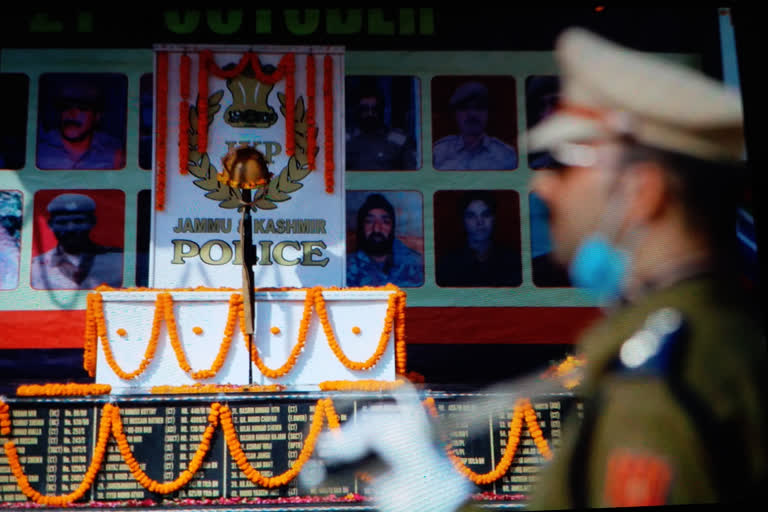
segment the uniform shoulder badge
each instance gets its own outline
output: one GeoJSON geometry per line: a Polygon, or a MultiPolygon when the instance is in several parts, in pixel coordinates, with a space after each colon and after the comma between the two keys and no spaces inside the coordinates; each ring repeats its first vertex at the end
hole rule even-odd
{"type": "Polygon", "coordinates": [[[637,331],[623,343],[620,349],[618,359],[621,370],[648,373],[666,373],[672,351],[681,338],[685,329],[686,323],[683,315],[679,310],[672,308],[664,308],[654,312],[649,316],[641,329],[637,331]]]}
{"type": "Polygon", "coordinates": [[[666,504],[668,498],[672,476],[672,469],[669,463],[662,457],[649,453],[637,453],[622,449],[614,451],[609,457],[605,477],[605,502],[610,507],[622,507],[657,506],[666,504]]]}

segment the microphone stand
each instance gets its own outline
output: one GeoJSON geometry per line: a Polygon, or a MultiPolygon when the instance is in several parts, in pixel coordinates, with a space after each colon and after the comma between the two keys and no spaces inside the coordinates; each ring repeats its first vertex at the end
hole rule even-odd
{"type": "Polygon", "coordinates": [[[257,261],[255,247],[253,246],[251,209],[252,193],[250,189],[241,189],[243,206],[240,228],[241,245],[243,254],[242,269],[242,285],[244,316],[244,332],[247,339],[249,364],[248,369],[248,377],[249,385],[253,384],[252,376],[253,356],[254,313],[255,307],[254,276],[253,267],[257,261]]]}

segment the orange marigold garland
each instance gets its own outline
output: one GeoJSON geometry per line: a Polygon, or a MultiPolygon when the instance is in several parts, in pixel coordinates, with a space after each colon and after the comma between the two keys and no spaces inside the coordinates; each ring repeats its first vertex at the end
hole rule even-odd
{"type": "Polygon", "coordinates": [[[329,320],[328,313],[322,293],[322,289],[318,287],[315,296],[315,306],[328,342],[331,349],[342,364],[349,369],[358,371],[367,370],[376,365],[382,356],[388,343],[393,327],[398,298],[396,293],[389,294],[388,305],[384,323],[384,327],[377,347],[373,355],[367,360],[363,362],[356,362],[347,358],[338,343],[329,320]]]}
{"type": "Polygon", "coordinates": [[[41,385],[22,385],[18,387],[16,392],[17,396],[88,396],[109,394],[111,391],[111,386],[107,384],[90,384],[68,383],[66,384],[52,383],[41,385]]]}
{"type": "Polygon", "coordinates": [[[331,56],[326,55],[324,59],[324,81],[323,85],[324,107],[324,127],[325,153],[324,157],[325,161],[325,189],[328,194],[334,194],[334,174],[335,170],[334,157],[333,106],[333,61],[331,56]]]}
{"type": "Polygon", "coordinates": [[[253,392],[258,393],[273,392],[277,392],[285,390],[285,386],[279,384],[265,385],[242,385],[220,384],[207,384],[197,383],[193,385],[168,385],[154,386],[150,388],[150,394],[205,394],[228,393],[248,393],[253,392]]]}
{"type": "Polygon", "coordinates": [[[102,414],[97,442],[92,460],[82,482],[75,491],[67,495],[55,496],[46,496],[33,489],[21,466],[16,448],[13,441],[7,441],[4,446],[10,468],[22,493],[34,502],[42,505],[60,507],[66,506],[82,498],[94,482],[103,461],[109,436],[111,421],[111,409],[115,407],[111,404],[105,404],[102,414]]]}
{"type": "Polygon", "coordinates": [[[318,384],[319,388],[324,391],[358,391],[377,392],[391,390],[401,387],[405,382],[401,380],[391,381],[367,380],[351,381],[340,380],[338,381],[323,381],[318,384]]]}
{"type": "Polygon", "coordinates": [[[250,52],[244,54],[235,68],[226,71],[218,67],[215,61],[213,53],[209,49],[199,52],[198,93],[198,152],[207,153],[208,123],[208,76],[209,72],[220,78],[232,78],[242,73],[250,61],[255,77],[258,81],[269,85],[273,85],[286,77],[286,154],[293,156],[295,147],[295,65],[294,54],[290,53],[284,55],[279,62],[277,71],[269,75],[263,73],[257,54],[250,52]]]}
{"type": "MultiPolygon", "coordinates": [[[[262,373],[269,378],[276,379],[285,376],[292,370],[296,363],[299,355],[303,350],[307,340],[307,335],[312,315],[312,307],[315,301],[315,296],[318,292],[313,289],[306,289],[306,293],[303,314],[299,329],[297,344],[292,349],[286,362],[279,368],[274,370],[266,366],[260,357],[255,342],[251,346],[251,359],[262,373]]],[[[243,310],[241,306],[241,330],[244,326],[243,315],[243,310]]],[[[243,337],[245,341],[245,333],[243,337]]]]}
{"type": "Polygon", "coordinates": [[[165,204],[166,174],[167,124],[168,80],[168,54],[165,52],[157,52],[157,69],[156,84],[157,94],[156,103],[157,107],[156,116],[157,123],[156,130],[155,177],[155,209],[160,211],[164,210],[165,204]]]}
{"type": "MultiPolygon", "coordinates": [[[[229,351],[238,315],[243,326],[243,316],[242,297],[237,293],[231,294],[225,333],[217,355],[210,369],[193,371],[188,362],[179,338],[173,308],[172,291],[234,291],[232,288],[208,288],[204,287],[166,290],[159,293],[156,298],[152,330],[144,358],[137,369],[129,374],[121,369],[115,360],[110,347],[103,310],[103,300],[100,291],[112,291],[116,289],[101,286],[95,292],[88,295],[85,336],[84,367],[92,377],[95,373],[96,363],[96,346],[100,338],[106,361],[117,376],[125,380],[130,380],[142,374],[149,365],[157,350],[161,321],[166,321],[168,335],[180,368],[197,380],[212,378],[221,370],[229,351]]],[[[284,365],[275,370],[268,368],[261,359],[255,345],[251,347],[251,358],[264,375],[272,379],[282,377],[291,371],[304,347],[312,315],[312,306],[316,309],[331,349],[340,361],[348,368],[359,371],[369,369],[378,363],[384,352],[395,324],[395,340],[396,366],[398,375],[404,375],[405,365],[405,294],[392,284],[384,287],[361,287],[353,289],[367,291],[384,289],[396,291],[389,296],[383,331],[375,352],[366,362],[350,361],[343,352],[337,341],[330,323],[321,287],[306,289],[305,303],[297,341],[284,365]]],[[[145,288],[137,288],[123,291],[159,291],[145,288]]],[[[294,288],[279,288],[274,291],[298,291],[294,288]]],[[[195,328],[193,332],[200,334],[203,329],[195,328]]],[[[327,290],[337,291],[342,289],[331,287],[327,290]]]]}
{"type": "MultiPolygon", "coordinates": [[[[522,428],[522,422],[526,405],[525,400],[519,400],[514,407],[513,418],[510,422],[510,426],[506,446],[502,458],[493,470],[484,474],[479,474],[473,471],[464,464],[459,457],[454,454],[450,446],[446,446],[446,452],[456,469],[475,484],[482,485],[489,484],[501,478],[507,473],[512,462],[518,445],[522,428]]],[[[430,413],[433,417],[437,417],[438,415],[433,397],[428,397],[424,403],[430,413]]]]}
{"type": "Polygon", "coordinates": [[[171,482],[161,483],[152,479],[143,471],[133,455],[131,448],[123,431],[123,427],[120,417],[119,410],[116,406],[111,410],[112,418],[112,432],[118,444],[119,449],[134,478],[145,488],[151,492],[162,494],[168,494],[174,492],[187,485],[202,465],[204,457],[208,453],[213,435],[218,425],[221,405],[216,402],[212,404],[208,419],[208,425],[203,434],[200,444],[186,470],[182,471],[178,478],[171,482]]]}
{"type": "Polygon", "coordinates": [[[0,401],[0,434],[7,436],[11,434],[11,427],[12,427],[8,404],[1,400],[0,401]]]}
{"type": "Polygon", "coordinates": [[[171,294],[167,293],[160,293],[157,298],[162,302],[168,334],[175,354],[180,367],[193,378],[197,380],[206,379],[214,377],[222,367],[227,356],[230,348],[237,318],[237,314],[242,302],[241,296],[237,294],[232,294],[230,298],[227,321],[222,342],[217,355],[210,369],[205,370],[193,371],[189,364],[178,336],[178,331],[173,310],[173,300],[171,294]]]}
{"type": "Polygon", "coordinates": [[[95,321],[97,328],[97,336],[101,339],[103,351],[108,364],[115,374],[125,380],[131,380],[142,374],[150,364],[155,354],[157,349],[160,330],[160,322],[164,308],[160,293],[156,299],[152,330],[149,342],[142,361],[137,369],[130,373],[125,372],[117,363],[111,350],[110,343],[107,334],[103,310],[103,300],[100,293],[95,293],[92,302],[92,314],[96,317],[95,321]]]}
{"type": "Polygon", "coordinates": [[[545,438],[538,422],[536,413],[532,405],[529,400],[524,400],[524,406],[525,408],[524,415],[528,429],[539,452],[548,460],[552,458],[552,453],[545,438]]]}
{"type": "Polygon", "coordinates": [[[340,422],[339,417],[336,411],[331,399],[328,398],[324,400],[325,413],[327,420],[329,429],[334,430],[334,431],[340,428],[340,422]]]}
{"type": "Polygon", "coordinates": [[[406,323],[405,319],[406,297],[406,293],[402,291],[397,291],[397,302],[395,340],[396,368],[397,375],[405,375],[406,371],[406,364],[407,358],[406,351],[405,328],[406,323]]]}
{"type": "Polygon", "coordinates": [[[265,488],[273,488],[285,485],[296,477],[305,463],[310,458],[321,430],[326,411],[328,399],[319,399],[314,414],[310,429],[298,458],[290,468],[282,474],[274,477],[264,477],[259,471],[252,467],[243,451],[233,424],[231,411],[227,405],[222,406],[220,413],[221,424],[224,431],[225,440],[231,456],[244,474],[252,482],[265,488]]]}
{"type": "Polygon", "coordinates": [[[179,154],[178,158],[179,162],[179,170],[182,175],[188,174],[189,151],[189,106],[188,99],[190,91],[190,57],[184,53],[180,59],[180,95],[181,99],[179,105],[179,154]]]}
{"type": "Polygon", "coordinates": [[[96,307],[95,303],[96,297],[100,293],[88,293],[86,300],[86,319],[84,339],[84,348],[83,367],[90,377],[95,377],[97,351],[97,342],[98,344],[96,321],[96,307]]]}
{"type": "Polygon", "coordinates": [[[310,171],[315,170],[316,164],[317,134],[315,106],[316,90],[316,71],[314,55],[311,54],[306,56],[306,72],[307,104],[306,118],[307,128],[307,162],[310,171]]]}

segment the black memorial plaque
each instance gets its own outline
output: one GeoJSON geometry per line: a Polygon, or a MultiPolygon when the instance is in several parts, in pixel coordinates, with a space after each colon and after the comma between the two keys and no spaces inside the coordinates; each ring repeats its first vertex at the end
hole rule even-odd
{"type": "MultiPolygon", "coordinates": [[[[292,468],[305,448],[313,420],[317,410],[317,400],[284,400],[280,401],[231,405],[233,424],[241,447],[249,464],[264,478],[273,478],[284,474],[292,468]]],[[[251,481],[232,457],[227,456],[228,466],[226,472],[228,478],[227,487],[228,495],[232,497],[255,498],[273,498],[299,495],[299,486],[296,477],[285,486],[273,488],[251,481]]],[[[352,492],[353,486],[351,481],[350,484],[308,489],[302,494],[315,496],[342,495],[352,492]]],[[[323,430],[327,429],[327,423],[323,423],[323,430]]],[[[318,414],[326,414],[322,409],[318,414]]],[[[341,421],[347,416],[342,414],[341,421]]]]}
{"type": "MultiPolygon", "coordinates": [[[[11,407],[12,439],[15,445],[21,467],[31,487],[42,494],[51,496],[68,494],[78,489],[85,476],[92,457],[94,436],[92,426],[95,419],[93,407],[89,404],[72,403],[60,405],[32,406],[27,405],[11,407]]],[[[0,459],[0,498],[2,502],[24,502],[29,501],[19,488],[16,478],[11,471],[7,455],[4,451],[0,459]]]]}
{"type": "MultiPolygon", "coordinates": [[[[173,407],[165,406],[164,463],[163,478],[167,481],[173,481],[188,467],[202,443],[208,424],[208,417],[211,411],[210,405],[192,404],[173,407]]],[[[178,497],[183,498],[199,499],[206,498],[217,498],[225,495],[225,483],[222,477],[225,471],[227,457],[223,434],[219,425],[214,433],[207,453],[200,468],[190,482],[178,491],[178,497]]]]}
{"type": "MultiPolygon", "coordinates": [[[[498,458],[491,448],[491,429],[493,428],[492,417],[488,415],[486,428],[470,431],[469,424],[457,424],[455,429],[450,432],[447,439],[447,448],[460,460],[463,465],[476,474],[481,475],[493,471],[498,463],[498,458]]],[[[438,412],[438,418],[448,418],[457,414],[469,414],[475,417],[476,405],[465,400],[436,401],[436,408],[438,412]]],[[[482,486],[485,491],[493,491],[493,484],[482,486]]]]}
{"type": "MultiPolygon", "coordinates": [[[[66,495],[78,489],[92,463],[105,399],[9,400],[13,440],[24,472],[32,488],[46,496],[66,495]]],[[[298,496],[341,497],[350,493],[371,496],[370,481],[363,468],[343,472],[319,487],[301,488],[297,477],[285,485],[273,487],[251,481],[231,455],[220,424],[215,431],[202,464],[189,483],[172,493],[161,495],[146,490],[132,473],[112,434],[94,484],[79,501],[119,501],[149,499],[159,502],[175,499],[215,499],[220,497],[273,498],[298,496]]],[[[188,468],[204,438],[213,397],[200,397],[181,399],[168,397],[128,398],[117,402],[125,436],[134,458],[149,478],[160,483],[173,482],[188,468]]],[[[234,397],[222,401],[229,405],[236,434],[247,461],[264,479],[282,475],[292,468],[306,448],[311,426],[316,413],[326,416],[324,409],[317,413],[318,394],[280,396],[234,397]]],[[[513,409],[512,403],[507,411],[487,417],[487,428],[470,430],[468,425],[455,424],[443,441],[465,466],[477,474],[485,474],[497,468],[506,450],[513,409]]],[[[501,479],[480,487],[482,491],[499,494],[527,494],[536,480],[540,468],[544,461],[523,419],[521,435],[510,469],[501,479]]],[[[564,393],[532,400],[538,423],[552,451],[559,448],[562,421],[572,407],[580,418],[582,405],[564,393]]],[[[342,425],[359,414],[376,410],[393,401],[389,396],[346,395],[330,394],[342,425]]],[[[20,490],[6,454],[0,454],[0,499],[2,503],[21,503],[30,501],[20,490]]],[[[435,399],[439,422],[460,413],[473,413],[475,405],[463,395],[437,394],[435,399]]],[[[322,431],[329,429],[324,419],[322,431]]]]}
{"type": "MultiPolygon", "coordinates": [[[[144,404],[138,405],[127,403],[119,406],[119,411],[125,437],[133,455],[142,471],[151,479],[162,481],[163,473],[162,455],[163,451],[164,424],[165,420],[163,408],[153,404],[144,404]]],[[[129,500],[153,498],[152,494],[139,484],[126,463],[113,436],[108,443],[101,470],[95,482],[95,499],[101,501],[129,500]]],[[[103,414],[103,408],[99,410],[99,415],[103,414]]]]}
{"type": "MultiPolygon", "coordinates": [[[[495,492],[502,494],[529,494],[538,477],[541,467],[547,460],[537,447],[529,429],[527,422],[523,416],[522,428],[512,464],[508,472],[497,483],[495,492]]],[[[564,412],[568,407],[573,398],[557,395],[538,399],[532,399],[531,403],[536,414],[536,420],[551,451],[555,452],[560,445],[562,422],[564,412]]],[[[497,418],[494,436],[493,450],[502,455],[507,448],[510,430],[509,426],[513,416],[513,411],[511,407],[509,412],[497,418]]]]}

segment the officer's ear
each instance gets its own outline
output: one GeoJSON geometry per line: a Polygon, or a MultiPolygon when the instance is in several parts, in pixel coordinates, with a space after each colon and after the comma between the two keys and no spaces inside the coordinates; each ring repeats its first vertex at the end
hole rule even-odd
{"type": "Polygon", "coordinates": [[[638,224],[648,224],[658,219],[667,213],[671,204],[669,200],[671,198],[668,181],[664,167],[660,164],[651,160],[644,160],[631,163],[624,169],[626,194],[629,207],[627,214],[629,219],[638,224]]]}

